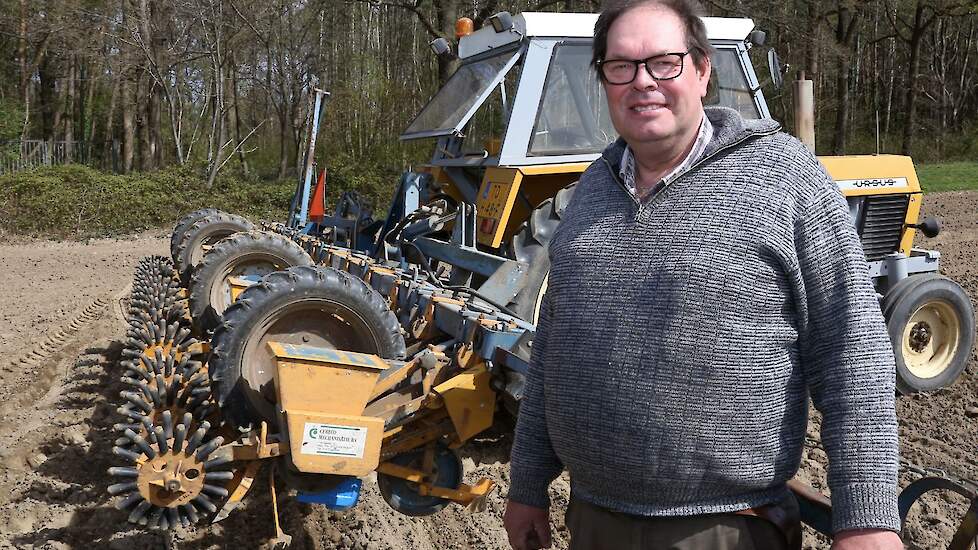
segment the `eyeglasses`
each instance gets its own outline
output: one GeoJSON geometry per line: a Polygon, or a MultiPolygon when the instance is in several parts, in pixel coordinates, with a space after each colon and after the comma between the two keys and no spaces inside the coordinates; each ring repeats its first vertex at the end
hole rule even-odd
{"type": "Polygon", "coordinates": [[[607,83],[617,85],[628,84],[634,81],[637,75],[639,65],[643,65],[650,76],[657,81],[671,80],[681,76],[684,66],[684,59],[691,51],[677,53],[668,53],[647,58],[643,60],[614,59],[598,61],[599,72],[607,83]]]}

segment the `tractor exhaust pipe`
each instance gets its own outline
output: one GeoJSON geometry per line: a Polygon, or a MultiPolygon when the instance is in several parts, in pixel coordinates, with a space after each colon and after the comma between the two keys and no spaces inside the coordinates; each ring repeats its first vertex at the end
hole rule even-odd
{"type": "Polygon", "coordinates": [[[814,153],[816,144],[815,137],[814,87],[813,81],[805,78],[805,73],[801,72],[798,79],[794,82],[795,130],[795,135],[808,149],[814,153]]]}

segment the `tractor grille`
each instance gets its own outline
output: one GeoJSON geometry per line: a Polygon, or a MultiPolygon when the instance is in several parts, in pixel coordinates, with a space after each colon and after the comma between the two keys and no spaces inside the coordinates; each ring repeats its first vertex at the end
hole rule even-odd
{"type": "Polygon", "coordinates": [[[867,196],[863,205],[861,218],[858,228],[863,248],[868,261],[874,261],[882,259],[885,255],[899,250],[900,241],[902,236],[909,202],[910,195],[906,194],[893,195],[867,196]]]}

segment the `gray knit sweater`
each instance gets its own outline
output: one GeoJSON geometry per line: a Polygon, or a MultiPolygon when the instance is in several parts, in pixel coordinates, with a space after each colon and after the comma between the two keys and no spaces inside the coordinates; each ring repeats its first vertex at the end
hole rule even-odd
{"type": "Polygon", "coordinates": [[[575,497],[623,513],[659,516],[728,512],[769,503],[783,496],[800,463],[806,430],[809,393],[823,416],[822,439],[830,460],[829,481],[833,504],[833,531],[857,528],[900,529],[897,508],[897,427],[894,408],[895,362],[862,250],[841,193],[814,156],[772,120],[746,121],[729,108],[708,108],[715,136],[701,159],[667,187],[640,204],[616,178],[624,143],[613,143],[582,177],[550,244],[551,272],[534,341],[526,393],[521,405],[512,454],[510,500],[546,508],[549,485],[566,467],[575,497]]]}

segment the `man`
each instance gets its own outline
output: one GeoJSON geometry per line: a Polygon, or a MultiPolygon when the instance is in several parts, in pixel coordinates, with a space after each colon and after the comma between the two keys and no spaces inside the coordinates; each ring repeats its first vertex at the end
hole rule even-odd
{"type": "Polygon", "coordinates": [[[552,266],[535,338],[526,393],[521,406],[512,454],[509,500],[504,522],[515,550],[550,546],[549,485],[565,467],[570,473],[572,498],[566,515],[572,548],[778,549],[797,545],[797,504],[784,485],[798,470],[805,438],[809,395],[823,415],[822,440],[829,456],[835,550],[901,548],[896,500],[897,436],[894,406],[894,360],[865,260],[842,195],[813,155],[770,120],[746,121],[731,109],[702,107],[711,71],[709,44],[693,0],[618,0],[605,7],[595,27],[594,64],[604,85],[613,122],[621,137],[584,173],[550,245],[552,266]]]}

